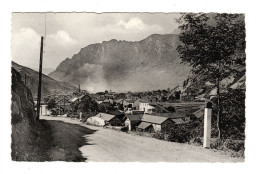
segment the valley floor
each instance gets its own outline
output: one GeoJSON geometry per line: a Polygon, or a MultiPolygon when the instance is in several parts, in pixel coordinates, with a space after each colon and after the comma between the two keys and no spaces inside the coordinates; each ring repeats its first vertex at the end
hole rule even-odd
{"type": "MultiPolygon", "coordinates": [[[[77,120],[68,118],[56,117],[43,116],[40,118],[44,120],[55,121],[60,121],[78,126],[79,125],[90,130],[94,131],[90,134],[79,134],[79,132],[76,132],[67,127],[68,130],[64,132],[60,131],[60,133],[55,132],[56,140],[65,145],[74,141],[72,137],[79,136],[83,136],[85,139],[85,145],[82,145],[79,149],[86,160],[86,162],[90,161],[99,162],[136,162],[134,161],[143,162],[243,162],[245,158],[236,158],[230,157],[223,152],[210,149],[205,149],[201,147],[189,145],[190,144],[182,144],[154,139],[155,138],[144,137],[114,130],[106,128],[90,126],[82,123],[77,120]]],[[[57,128],[56,131],[59,131],[57,128]]]]}

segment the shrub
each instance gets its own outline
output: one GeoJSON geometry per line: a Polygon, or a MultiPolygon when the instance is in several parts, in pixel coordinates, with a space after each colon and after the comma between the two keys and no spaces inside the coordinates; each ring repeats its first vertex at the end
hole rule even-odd
{"type": "Polygon", "coordinates": [[[245,148],[244,147],[244,141],[242,140],[236,140],[228,139],[224,142],[223,146],[224,148],[232,150],[236,152],[238,152],[242,150],[243,152],[245,148]]]}
{"type": "Polygon", "coordinates": [[[196,138],[192,138],[189,142],[191,144],[197,145],[198,146],[202,146],[203,144],[203,138],[201,137],[194,137],[196,138]]]}
{"type": "Polygon", "coordinates": [[[165,133],[168,134],[167,139],[169,141],[183,143],[189,142],[192,138],[197,137],[202,137],[203,135],[203,125],[202,120],[198,120],[198,121],[191,122],[186,124],[183,124],[175,125],[167,130],[165,133]]]}
{"type": "Polygon", "coordinates": [[[164,134],[159,132],[156,132],[152,134],[152,137],[158,139],[165,139],[165,138],[164,134]]]}

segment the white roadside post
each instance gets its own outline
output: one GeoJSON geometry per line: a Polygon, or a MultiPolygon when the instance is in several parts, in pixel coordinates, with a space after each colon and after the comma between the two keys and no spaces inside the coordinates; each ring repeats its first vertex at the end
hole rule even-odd
{"type": "Polygon", "coordinates": [[[204,131],[203,146],[204,148],[208,148],[210,147],[211,137],[211,122],[212,108],[212,104],[211,102],[207,102],[205,106],[204,119],[204,131]]]}
{"type": "Polygon", "coordinates": [[[80,118],[79,121],[82,121],[82,112],[80,112],[79,116],[80,114],[80,118]]]}

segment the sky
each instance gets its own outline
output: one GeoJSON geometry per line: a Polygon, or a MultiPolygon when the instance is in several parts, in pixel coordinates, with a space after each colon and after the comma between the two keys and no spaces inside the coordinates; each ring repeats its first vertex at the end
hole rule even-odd
{"type": "Polygon", "coordinates": [[[178,13],[98,13],[100,14],[94,13],[12,13],[12,60],[19,64],[29,67],[33,69],[38,69],[40,50],[40,40],[41,36],[45,36],[44,44],[43,67],[44,70],[56,68],[60,62],[67,58],[71,58],[73,55],[78,53],[80,49],[94,43],[100,43],[114,39],[118,40],[137,41],[144,39],[152,34],[159,34],[178,33],[178,25],[175,20],[180,16],[178,13]],[[45,25],[45,17],[46,19],[46,28],[45,25]]]}

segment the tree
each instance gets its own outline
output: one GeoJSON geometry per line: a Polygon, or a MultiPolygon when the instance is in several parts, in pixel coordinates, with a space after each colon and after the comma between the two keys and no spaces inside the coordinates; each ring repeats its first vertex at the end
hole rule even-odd
{"type": "Polygon", "coordinates": [[[83,97],[81,101],[78,105],[78,109],[82,112],[88,113],[93,112],[91,113],[95,112],[94,113],[98,110],[98,105],[96,101],[92,100],[92,98],[91,97],[86,95],[87,96],[83,97]]]}
{"type": "Polygon", "coordinates": [[[220,97],[221,93],[220,84],[221,80],[229,76],[231,71],[233,71],[230,67],[233,63],[244,64],[245,56],[244,52],[245,50],[245,30],[244,15],[236,14],[203,14],[184,14],[177,20],[180,24],[179,28],[181,32],[179,38],[181,42],[177,49],[183,62],[188,63],[192,66],[192,73],[203,75],[210,82],[214,84],[217,90],[217,118],[218,138],[221,138],[221,127],[220,123],[221,115],[220,97]]]}
{"type": "Polygon", "coordinates": [[[50,99],[48,103],[47,104],[47,109],[51,110],[52,109],[56,106],[56,103],[54,99],[50,99]]]}

